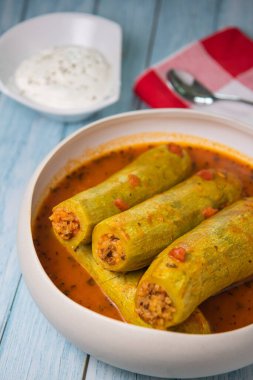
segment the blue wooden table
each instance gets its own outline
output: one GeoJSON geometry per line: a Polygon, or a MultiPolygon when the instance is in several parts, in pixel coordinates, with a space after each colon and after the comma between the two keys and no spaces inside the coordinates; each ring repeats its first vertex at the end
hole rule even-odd
{"type": "MultiPolygon", "coordinates": [[[[79,128],[84,124],[102,117],[125,111],[143,108],[143,104],[133,95],[132,86],[135,77],[145,68],[181,48],[186,44],[211,33],[218,29],[228,25],[238,26],[253,38],[253,0],[99,0],[0,0],[0,34],[22,20],[46,13],[64,11],[72,11],[92,13],[106,17],[120,23],[123,29],[122,92],[119,102],[94,115],[83,123],[71,124],[53,121],[14,102],[0,94],[0,254],[0,380],[11,380],[36,379],[43,380],[109,380],[113,379],[132,380],[150,380],[152,378],[135,374],[111,367],[80,351],[62,337],[47,321],[40,312],[29,295],[20,273],[16,250],[16,233],[19,207],[26,184],[36,167],[46,154],[62,139],[79,128]]],[[[217,376],[208,379],[218,380],[233,379],[253,379],[253,365],[229,374],[217,376]]]]}

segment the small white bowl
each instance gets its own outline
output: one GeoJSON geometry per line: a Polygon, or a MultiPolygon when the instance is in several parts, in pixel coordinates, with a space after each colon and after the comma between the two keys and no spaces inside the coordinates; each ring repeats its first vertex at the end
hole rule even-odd
{"type": "MultiPolygon", "coordinates": [[[[118,115],[95,122],[77,132],[57,146],[38,168],[28,187],[24,198],[19,220],[18,249],[21,266],[25,281],[35,301],[48,320],[69,340],[86,352],[105,362],[127,370],[153,376],[169,378],[188,378],[214,375],[234,370],[252,363],[253,341],[253,324],[240,329],[224,333],[205,335],[196,335],[159,331],[123,323],[100,315],[85,308],[74,302],[58,290],[48,277],[41,265],[34,247],[31,232],[31,220],[34,216],[36,208],[50,182],[69,160],[75,160],[88,151],[115,138],[114,143],[110,143],[107,148],[124,143],[123,137],[127,136],[128,143],[146,141],[169,141],[173,132],[209,139],[241,151],[245,155],[252,157],[253,131],[239,123],[228,119],[188,110],[145,110],[118,115]]],[[[206,142],[211,147],[212,143],[206,142]]]]}
{"type": "Polygon", "coordinates": [[[120,95],[122,31],[120,25],[107,19],[84,13],[54,13],[30,19],[23,22],[12,28],[1,36],[0,41],[0,89],[3,93],[22,104],[61,121],[78,121],[87,117],[91,114],[117,101],[120,95]],[[106,98],[102,101],[93,106],[73,109],[64,111],[38,104],[26,98],[20,94],[10,82],[17,68],[22,61],[43,50],[56,46],[63,46],[66,45],[79,45],[96,49],[102,53],[112,68],[112,88],[111,95],[106,98]]]}

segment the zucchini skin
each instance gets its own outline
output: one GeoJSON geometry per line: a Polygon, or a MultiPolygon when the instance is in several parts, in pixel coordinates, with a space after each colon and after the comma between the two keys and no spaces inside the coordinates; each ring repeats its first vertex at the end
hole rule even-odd
{"type": "MultiPolygon", "coordinates": [[[[116,173],[100,184],[96,186],[79,193],[57,205],[53,209],[53,213],[50,217],[56,237],[66,247],[75,248],[82,242],[86,244],[90,243],[92,233],[94,226],[102,220],[120,212],[124,209],[129,208],[158,193],[162,192],[178,183],[190,175],[192,168],[192,163],[189,155],[184,149],[180,148],[180,154],[171,150],[169,145],[164,144],[146,151],[124,168],[116,173]],[[75,234],[69,234],[66,238],[62,238],[57,225],[58,221],[54,223],[54,217],[59,210],[72,215],[72,219],[76,222],[76,229],[75,234]]],[[[66,215],[62,218],[66,219],[66,215]]]]}
{"type": "MultiPolygon", "coordinates": [[[[124,321],[136,325],[152,328],[152,326],[144,322],[138,315],[135,310],[135,306],[134,302],[137,285],[144,272],[143,270],[132,272],[125,274],[120,273],[116,274],[100,267],[93,258],[90,245],[80,244],[76,250],[69,249],[69,251],[75,259],[91,276],[100,287],[104,293],[114,304],[118,309],[124,321]]],[[[200,310],[196,309],[186,321],[180,325],[170,329],[172,331],[193,334],[207,334],[211,332],[210,327],[208,322],[200,310]]]]}
{"type": "Polygon", "coordinates": [[[96,261],[105,268],[114,271],[125,272],[140,269],[150,264],[153,258],[177,238],[192,229],[206,218],[208,212],[215,212],[227,205],[239,199],[242,190],[240,181],[231,173],[218,170],[209,169],[204,171],[201,171],[167,191],[151,198],[126,211],[108,218],[97,224],[93,232],[92,241],[92,245],[93,255],[96,261]],[[208,174],[208,179],[204,177],[208,174]],[[112,258],[112,253],[114,256],[114,261],[112,258]]]}
{"type": "Polygon", "coordinates": [[[136,294],[136,311],[146,322],[160,328],[168,328],[183,322],[195,309],[198,305],[211,296],[221,291],[232,284],[242,281],[253,275],[253,198],[246,198],[231,205],[218,213],[175,241],[156,257],[141,279],[136,294]],[[154,294],[153,288],[160,290],[164,291],[169,298],[171,304],[168,308],[170,315],[155,311],[156,304],[158,305],[159,301],[154,294]],[[144,307],[150,309],[149,304],[152,297],[152,310],[150,316],[145,312],[144,307]]]}

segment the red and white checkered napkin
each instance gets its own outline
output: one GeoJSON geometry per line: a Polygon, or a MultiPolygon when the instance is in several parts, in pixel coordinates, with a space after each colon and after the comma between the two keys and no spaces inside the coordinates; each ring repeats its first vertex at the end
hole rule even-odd
{"type": "Polygon", "coordinates": [[[184,100],[166,85],[166,73],[170,68],[174,68],[188,71],[209,88],[215,92],[238,95],[247,99],[253,100],[253,41],[251,40],[237,28],[229,27],[218,32],[201,40],[189,45],[182,50],[160,62],[147,70],[137,78],[134,86],[134,90],[138,96],[150,106],[156,108],[188,108],[221,114],[229,117],[236,118],[253,126],[253,106],[233,102],[223,101],[216,102],[211,105],[206,106],[202,105],[195,105],[184,100]]]}

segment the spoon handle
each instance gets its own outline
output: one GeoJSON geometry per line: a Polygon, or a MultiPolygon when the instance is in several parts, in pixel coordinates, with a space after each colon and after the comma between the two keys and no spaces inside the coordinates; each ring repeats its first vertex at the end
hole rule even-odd
{"type": "Polygon", "coordinates": [[[237,96],[231,95],[219,94],[215,94],[215,99],[218,100],[223,100],[234,101],[244,103],[244,104],[253,105],[253,101],[251,100],[244,99],[237,96]]]}

